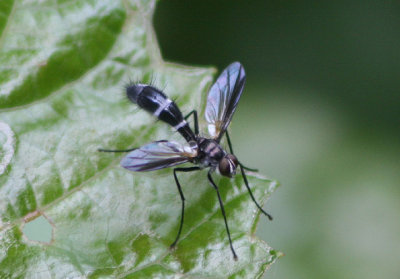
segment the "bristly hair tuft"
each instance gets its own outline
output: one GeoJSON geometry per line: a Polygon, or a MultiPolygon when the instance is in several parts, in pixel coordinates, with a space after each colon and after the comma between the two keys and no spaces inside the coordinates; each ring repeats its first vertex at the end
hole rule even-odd
{"type": "Polygon", "coordinates": [[[153,71],[150,73],[149,81],[148,79],[148,85],[155,87],[157,86],[155,86],[157,79],[157,78],[153,71]]]}
{"type": "Polygon", "coordinates": [[[157,78],[153,71],[152,72],[144,74],[142,78],[140,79],[135,79],[129,78],[129,82],[125,82],[124,87],[123,89],[125,90],[129,87],[139,84],[146,84],[146,85],[154,87],[158,89],[158,88],[156,85],[157,78]]]}

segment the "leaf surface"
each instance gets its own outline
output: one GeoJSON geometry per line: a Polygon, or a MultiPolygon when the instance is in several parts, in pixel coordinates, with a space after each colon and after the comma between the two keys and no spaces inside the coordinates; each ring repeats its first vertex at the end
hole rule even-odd
{"type": "MultiPolygon", "coordinates": [[[[201,110],[200,104],[213,80],[214,69],[188,67],[164,62],[161,58],[151,23],[155,1],[117,1],[113,0],[91,1],[15,1],[5,0],[0,3],[0,263],[0,277],[23,278],[142,278],[146,277],[179,278],[250,278],[260,276],[279,254],[253,235],[259,214],[251,200],[240,176],[230,180],[215,176],[225,202],[228,220],[239,261],[233,261],[215,191],[208,184],[205,172],[179,174],[186,200],[185,220],[181,240],[174,252],[168,248],[175,238],[179,223],[181,202],[170,169],[146,173],[135,173],[124,170],[118,165],[123,155],[97,152],[98,147],[120,149],[139,146],[154,140],[166,139],[181,140],[167,125],[159,122],[127,101],[123,95],[123,85],[131,79],[143,82],[153,82],[177,102],[185,114],[195,108],[201,110]],[[43,215],[52,226],[52,239],[48,243],[30,240],[24,233],[24,225],[43,215]]],[[[252,175],[248,178],[256,198],[263,203],[277,186],[275,181],[252,175]]]]}

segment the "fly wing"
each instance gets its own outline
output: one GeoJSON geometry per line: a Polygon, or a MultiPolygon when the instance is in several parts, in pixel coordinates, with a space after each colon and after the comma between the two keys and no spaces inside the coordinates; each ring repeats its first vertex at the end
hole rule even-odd
{"type": "Polygon", "coordinates": [[[220,75],[209,91],[205,113],[206,121],[209,123],[208,130],[211,136],[219,142],[231,121],[245,84],[245,72],[243,66],[238,62],[234,62],[227,67],[220,75]]]}
{"type": "Polygon", "coordinates": [[[190,159],[196,156],[197,152],[193,149],[187,146],[184,146],[178,143],[164,140],[165,141],[158,141],[150,143],[139,148],[131,152],[125,157],[121,160],[121,166],[129,170],[134,171],[151,171],[155,170],[169,167],[181,164],[190,161],[190,159]]]}

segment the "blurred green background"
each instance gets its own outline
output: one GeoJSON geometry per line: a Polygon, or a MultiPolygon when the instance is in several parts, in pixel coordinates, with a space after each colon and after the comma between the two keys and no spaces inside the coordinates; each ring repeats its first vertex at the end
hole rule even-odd
{"type": "Polygon", "coordinates": [[[154,24],[163,55],[166,60],[193,65],[216,65],[220,71],[234,60],[242,61],[247,73],[247,84],[232,125],[232,135],[235,150],[241,160],[251,167],[258,167],[262,173],[279,180],[283,186],[271,197],[266,208],[276,219],[272,222],[262,219],[257,234],[272,246],[286,254],[266,273],[266,278],[400,278],[400,28],[400,1],[209,1],[187,1],[169,0],[158,2],[154,20],[154,24]]]}

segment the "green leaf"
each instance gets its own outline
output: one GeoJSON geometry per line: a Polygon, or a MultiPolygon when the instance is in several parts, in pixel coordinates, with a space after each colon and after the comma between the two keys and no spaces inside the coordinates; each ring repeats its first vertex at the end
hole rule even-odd
{"type": "MultiPolygon", "coordinates": [[[[0,3],[0,254],[0,277],[11,278],[106,278],[197,277],[244,278],[259,277],[280,254],[253,235],[260,214],[251,200],[240,176],[230,180],[215,175],[225,204],[234,245],[239,257],[238,263],[233,260],[215,191],[208,184],[205,172],[179,174],[186,198],[185,221],[180,242],[174,252],[168,249],[175,237],[179,223],[181,203],[170,169],[147,173],[134,173],[120,168],[119,162],[123,155],[96,152],[99,147],[119,149],[142,145],[153,140],[166,139],[182,140],[172,129],[131,104],[123,97],[123,85],[131,79],[148,82],[152,79],[187,112],[194,108],[201,109],[200,105],[213,78],[214,69],[188,67],[164,62],[161,58],[151,23],[155,1],[126,1],[106,0],[29,2],[5,0],[0,3]],[[23,226],[39,217],[50,222],[51,239],[44,241],[31,238],[23,226]]],[[[256,199],[263,203],[277,186],[276,182],[253,174],[248,177],[256,199]]]]}

